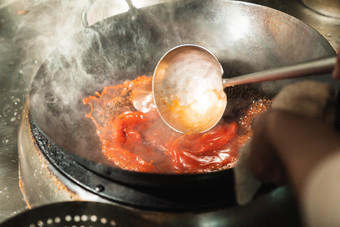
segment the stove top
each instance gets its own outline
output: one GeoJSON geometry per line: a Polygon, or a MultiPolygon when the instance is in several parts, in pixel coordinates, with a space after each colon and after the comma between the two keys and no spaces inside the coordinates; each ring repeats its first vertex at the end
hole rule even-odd
{"type": "MultiPolygon", "coordinates": [[[[19,50],[20,48],[13,40],[17,26],[22,21],[25,7],[27,7],[23,1],[17,1],[8,0],[0,2],[0,98],[0,202],[0,223],[8,218],[28,209],[27,205],[19,187],[18,181],[18,159],[17,136],[21,113],[27,93],[28,78],[30,78],[39,67],[39,61],[35,59],[31,59],[31,61],[19,64],[21,57],[19,50]]],[[[245,1],[271,7],[287,13],[303,21],[313,27],[319,32],[329,41],[334,49],[340,44],[340,19],[332,18],[321,15],[307,8],[298,0],[249,0],[245,1]]],[[[289,190],[285,188],[279,188],[257,202],[258,203],[263,202],[266,207],[266,201],[274,199],[282,199],[291,197],[289,190]]],[[[240,211],[223,210],[217,211],[221,216],[239,218],[240,211]]],[[[211,214],[209,212],[191,220],[192,224],[199,219],[211,220],[211,214]]],[[[218,222],[222,220],[215,217],[214,221],[218,222]]],[[[288,200],[286,205],[290,205],[292,201],[288,200]]],[[[248,205],[244,211],[251,209],[248,205]]],[[[150,2],[160,2],[155,0],[150,2]]]]}

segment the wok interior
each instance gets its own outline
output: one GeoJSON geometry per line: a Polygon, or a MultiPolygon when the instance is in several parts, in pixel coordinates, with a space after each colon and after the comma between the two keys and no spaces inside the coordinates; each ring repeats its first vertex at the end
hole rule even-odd
{"type": "MultiPolygon", "coordinates": [[[[269,8],[241,2],[225,1],[183,1],[163,4],[128,12],[102,21],[75,35],[71,41],[72,45],[63,45],[48,57],[41,67],[33,81],[30,96],[30,114],[45,135],[62,148],[67,151],[87,166],[96,168],[102,164],[106,168],[112,165],[102,154],[99,140],[96,134],[96,130],[91,120],[84,116],[90,111],[88,106],[84,106],[81,99],[102,90],[104,86],[114,85],[141,75],[151,75],[158,61],[163,54],[174,46],[187,43],[200,45],[212,51],[222,64],[226,75],[230,77],[265,69],[309,60],[334,55],[334,51],[325,39],[317,32],[300,21],[281,12],[269,8]]],[[[262,97],[271,98],[286,84],[297,79],[234,87],[228,90],[228,103],[225,116],[236,118],[255,98],[262,97]]],[[[331,77],[323,77],[322,80],[329,80],[331,77]]]]}

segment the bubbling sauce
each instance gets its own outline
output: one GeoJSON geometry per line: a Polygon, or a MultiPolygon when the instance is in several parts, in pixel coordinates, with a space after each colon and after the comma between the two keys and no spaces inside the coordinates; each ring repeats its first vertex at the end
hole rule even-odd
{"type": "Polygon", "coordinates": [[[212,129],[204,133],[196,134],[192,133],[182,134],[175,131],[165,124],[159,115],[151,97],[151,89],[152,77],[140,76],[133,80],[128,80],[119,85],[105,87],[101,93],[97,92],[92,96],[83,99],[83,103],[90,106],[91,110],[86,116],[94,122],[102,145],[102,152],[115,166],[127,170],[141,172],[173,174],[192,173],[202,173],[231,168],[236,164],[239,149],[251,136],[250,122],[253,117],[269,108],[270,100],[260,100],[254,101],[250,108],[238,122],[223,119],[212,129]]]}

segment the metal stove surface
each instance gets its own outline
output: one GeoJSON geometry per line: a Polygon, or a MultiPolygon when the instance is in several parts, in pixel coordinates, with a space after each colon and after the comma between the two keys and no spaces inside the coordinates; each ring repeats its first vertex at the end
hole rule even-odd
{"type": "MultiPolygon", "coordinates": [[[[0,107],[0,209],[0,222],[23,211],[28,209],[27,205],[19,187],[18,167],[17,136],[21,113],[27,93],[27,75],[35,71],[39,66],[38,62],[34,59],[30,62],[24,65],[19,63],[21,57],[18,44],[13,41],[15,34],[15,30],[20,22],[23,18],[22,14],[25,7],[24,1],[1,0],[0,5],[0,107]]],[[[299,0],[248,0],[250,2],[271,7],[287,13],[303,21],[313,27],[323,35],[335,49],[340,43],[340,20],[320,15],[304,6],[299,0]]],[[[266,196],[259,199],[245,208],[229,209],[224,209],[217,211],[213,214],[209,212],[188,218],[181,223],[194,225],[198,223],[205,224],[214,222],[216,226],[226,223],[226,217],[233,217],[233,222],[230,218],[230,223],[237,223],[237,219],[244,219],[239,209],[243,209],[244,213],[251,210],[257,203],[263,203],[264,208],[267,201],[278,199],[287,199],[285,206],[291,206],[292,204],[290,191],[286,188],[279,188],[266,196]]],[[[171,222],[176,223],[180,217],[172,217],[171,222]]],[[[255,218],[256,214],[248,215],[247,218],[255,218]]]]}

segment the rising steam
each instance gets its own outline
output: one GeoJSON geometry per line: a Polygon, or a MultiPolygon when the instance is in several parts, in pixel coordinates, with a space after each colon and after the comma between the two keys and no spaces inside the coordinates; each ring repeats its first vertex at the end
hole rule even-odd
{"type": "Polygon", "coordinates": [[[71,1],[53,0],[43,0],[29,1],[24,1],[27,12],[18,28],[16,39],[16,42],[22,46],[22,51],[24,64],[31,61],[32,59],[36,59],[41,62],[63,42],[68,42],[68,38],[81,29],[82,29],[81,16],[81,12],[90,4],[89,0],[75,0],[71,1]]]}
{"type": "MultiPolygon", "coordinates": [[[[111,23],[102,24],[99,29],[83,26],[82,15],[83,10],[88,13],[87,21],[90,25],[116,14],[127,12],[131,7],[134,1],[110,0],[71,0],[25,0],[24,4],[27,12],[23,17],[22,21],[18,27],[15,42],[21,47],[20,51],[22,58],[21,64],[28,74],[27,80],[30,91],[30,110],[33,118],[43,131],[58,144],[63,144],[65,148],[81,150],[93,146],[91,138],[95,133],[82,123],[85,115],[88,110],[80,101],[84,98],[93,94],[116,81],[122,82],[123,78],[128,79],[138,76],[137,72],[143,73],[143,67],[150,69],[155,62],[155,56],[148,56],[150,42],[153,38],[148,30],[141,28],[145,21],[150,22],[148,16],[136,19],[136,24],[133,17],[127,17],[131,22],[116,20],[111,23]],[[142,35],[139,31],[146,31],[142,35]],[[33,61],[39,63],[32,65],[33,61]],[[111,33],[115,33],[111,39],[111,33]]],[[[146,4],[163,2],[159,0],[155,1],[137,1],[136,8],[145,6],[146,4]]]]}
{"type": "MultiPolygon", "coordinates": [[[[165,2],[168,0],[137,0],[133,1],[115,0],[74,0],[70,1],[66,0],[22,0],[23,3],[28,13],[24,17],[18,28],[16,39],[15,41],[22,47],[21,52],[24,65],[30,63],[34,59],[40,62],[44,61],[49,54],[62,45],[64,45],[65,57],[70,55],[68,48],[72,49],[73,42],[72,35],[84,29],[84,25],[82,19],[82,13],[86,12],[87,17],[85,17],[90,25],[109,17],[128,11],[131,6],[138,8],[153,4],[165,2]]],[[[19,0],[6,0],[0,7],[1,8],[19,0]]],[[[81,56],[81,51],[79,48],[76,55],[81,56]]],[[[87,49],[83,48],[84,52],[87,49]]]]}

